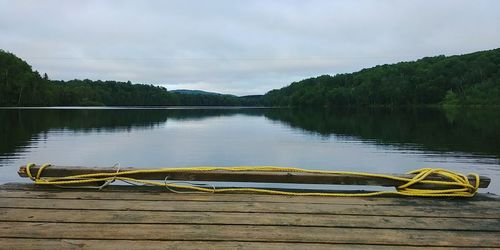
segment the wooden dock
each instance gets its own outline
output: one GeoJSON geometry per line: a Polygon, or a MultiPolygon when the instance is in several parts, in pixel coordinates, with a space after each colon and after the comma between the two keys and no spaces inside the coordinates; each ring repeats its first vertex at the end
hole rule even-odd
{"type": "Polygon", "coordinates": [[[128,187],[109,187],[101,191],[85,189],[59,189],[28,184],[7,184],[0,187],[0,249],[222,249],[322,249],[343,248],[348,249],[367,248],[371,249],[432,248],[500,248],[500,199],[493,195],[479,195],[470,199],[448,199],[397,197],[349,198],[309,197],[296,197],[249,194],[181,194],[155,190],[132,189],[128,187]]]}

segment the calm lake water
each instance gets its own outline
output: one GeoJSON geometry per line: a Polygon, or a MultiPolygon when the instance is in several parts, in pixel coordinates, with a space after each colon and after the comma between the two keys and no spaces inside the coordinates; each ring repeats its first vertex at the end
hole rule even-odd
{"type": "Polygon", "coordinates": [[[216,166],[251,165],[272,165],[319,169],[398,173],[423,167],[440,167],[463,172],[475,172],[491,177],[493,182],[486,191],[500,194],[500,110],[445,110],[435,109],[391,110],[381,109],[359,110],[311,110],[228,108],[102,108],[44,108],[38,109],[0,109],[0,183],[26,181],[17,176],[18,167],[29,162],[61,165],[112,166],[118,163],[122,166],[151,168],[155,167],[211,165],[216,166]]]}

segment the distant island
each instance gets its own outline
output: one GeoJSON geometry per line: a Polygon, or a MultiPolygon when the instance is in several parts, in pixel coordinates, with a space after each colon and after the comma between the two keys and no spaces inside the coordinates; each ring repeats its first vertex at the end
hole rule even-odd
{"type": "Polygon", "coordinates": [[[48,75],[33,71],[29,64],[11,53],[0,50],[0,106],[173,106],[177,105],[188,106],[279,106],[308,107],[353,106],[418,106],[423,105],[500,106],[500,48],[463,55],[428,57],[415,61],[377,66],[349,74],[325,75],[296,82],[280,89],[270,91],[264,95],[238,96],[195,90],[179,90],[169,91],[163,87],[145,84],[134,84],[130,82],[79,80],[62,81],[49,79],[48,75]]]}

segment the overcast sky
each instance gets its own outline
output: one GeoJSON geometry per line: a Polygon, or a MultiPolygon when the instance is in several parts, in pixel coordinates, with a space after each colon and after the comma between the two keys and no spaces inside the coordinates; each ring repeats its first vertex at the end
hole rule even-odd
{"type": "Polygon", "coordinates": [[[14,53],[24,59],[40,72],[48,74],[51,79],[103,79],[162,85],[170,89],[199,89],[240,95],[262,94],[271,89],[281,87],[302,79],[319,75],[351,72],[380,64],[416,59],[426,56],[460,54],[500,47],[500,1],[420,0],[326,1],[230,0],[128,1],[120,0],[114,1],[98,0],[94,1],[0,0],[0,48],[14,53]]]}

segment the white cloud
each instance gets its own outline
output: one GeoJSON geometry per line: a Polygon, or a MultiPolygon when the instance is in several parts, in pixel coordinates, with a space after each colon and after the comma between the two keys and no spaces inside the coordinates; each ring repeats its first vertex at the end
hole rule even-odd
{"type": "Polygon", "coordinates": [[[368,0],[362,1],[266,1],[262,0],[244,1],[215,0],[211,1],[182,0],[176,1],[109,1],[0,0],[0,48],[10,51],[25,59],[41,72],[47,72],[51,78],[67,80],[77,78],[125,80],[169,86],[170,89],[190,87],[236,94],[260,94],[272,88],[277,88],[306,77],[355,71],[365,67],[440,54],[457,54],[495,48],[500,45],[500,2],[492,0],[474,1],[457,0],[417,1],[368,0]]]}

